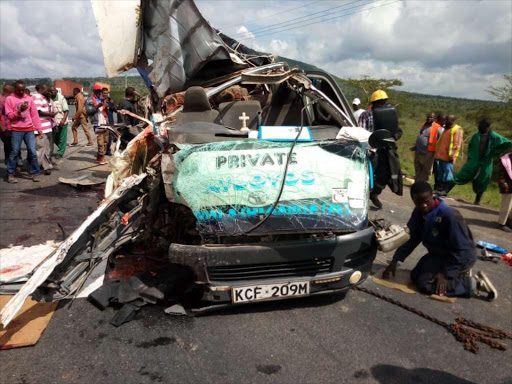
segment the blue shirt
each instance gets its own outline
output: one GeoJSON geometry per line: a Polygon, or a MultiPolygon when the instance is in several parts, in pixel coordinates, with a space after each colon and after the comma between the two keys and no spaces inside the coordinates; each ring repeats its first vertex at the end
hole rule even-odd
{"type": "Polygon", "coordinates": [[[452,208],[441,200],[439,205],[424,217],[420,210],[415,208],[407,225],[410,232],[410,238],[407,242],[397,249],[393,257],[393,260],[404,261],[421,242],[427,248],[429,256],[441,258],[444,264],[444,268],[443,273],[448,277],[455,277],[467,266],[476,261],[476,246],[474,242],[472,234],[459,211],[452,208]]]}

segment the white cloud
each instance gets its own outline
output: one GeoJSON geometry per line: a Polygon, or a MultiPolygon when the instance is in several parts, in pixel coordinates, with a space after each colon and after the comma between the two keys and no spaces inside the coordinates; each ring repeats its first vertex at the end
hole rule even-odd
{"type": "Polygon", "coordinates": [[[40,5],[40,1],[24,1],[20,2],[0,1],[0,76],[12,78],[25,77],[50,77],[55,78],[69,76],[93,76],[104,75],[103,62],[99,40],[90,3],[86,1],[45,1],[44,6],[40,5]],[[38,12],[34,12],[35,7],[39,7],[38,12]]]}
{"type": "Polygon", "coordinates": [[[254,39],[254,34],[248,30],[246,26],[241,26],[237,28],[236,33],[237,35],[241,35],[248,39],[254,39]]]}

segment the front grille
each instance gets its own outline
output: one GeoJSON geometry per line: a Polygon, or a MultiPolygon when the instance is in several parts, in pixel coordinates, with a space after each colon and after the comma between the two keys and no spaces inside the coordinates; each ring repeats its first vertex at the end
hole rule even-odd
{"type": "Polygon", "coordinates": [[[274,263],[237,265],[219,266],[208,266],[209,279],[213,281],[234,281],[272,278],[289,277],[312,276],[322,273],[328,273],[332,271],[333,258],[326,259],[316,259],[295,261],[274,263]]]}

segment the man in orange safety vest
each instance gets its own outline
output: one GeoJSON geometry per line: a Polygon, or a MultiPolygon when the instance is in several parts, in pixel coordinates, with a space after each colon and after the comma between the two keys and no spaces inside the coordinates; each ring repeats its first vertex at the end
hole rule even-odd
{"type": "Polygon", "coordinates": [[[443,127],[438,123],[435,113],[432,112],[427,114],[425,123],[422,126],[418,134],[415,146],[411,150],[415,151],[414,159],[415,175],[415,181],[424,181],[428,182],[431,174],[438,141],[443,131],[443,127]]]}
{"type": "Polygon", "coordinates": [[[440,187],[437,194],[441,196],[446,196],[455,184],[453,170],[462,145],[463,135],[463,130],[459,125],[455,124],[456,119],[455,115],[448,115],[446,118],[445,129],[438,142],[435,156],[436,164],[436,180],[440,182],[440,187]]]}

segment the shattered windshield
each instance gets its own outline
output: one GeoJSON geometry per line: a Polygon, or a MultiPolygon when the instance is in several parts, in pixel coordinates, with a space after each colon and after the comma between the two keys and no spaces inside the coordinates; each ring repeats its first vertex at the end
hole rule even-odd
{"type": "Polygon", "coordinates": [[[366,226],[367,213],[368,173],[365,150],[359,145],[334,142],[302,143],[297,144],[290,156],[290,143],[246,141],[212,143],[201,145],[179,145],[180,149],[174,156],[175,170],[173,182],[175,194],[181,202],[190,207],[197,219],[197,229],[204,234],[219,234],[241,235],[259,221],[261,217],[269,213],[279,194],[288,156],[291,157],[281,197],[270,218],[258,229],[257,233],[319,231],[330,230],[353,231],[366,226]]]}

